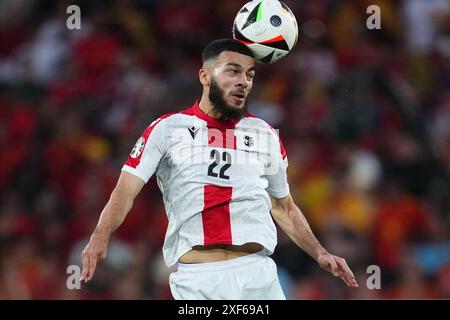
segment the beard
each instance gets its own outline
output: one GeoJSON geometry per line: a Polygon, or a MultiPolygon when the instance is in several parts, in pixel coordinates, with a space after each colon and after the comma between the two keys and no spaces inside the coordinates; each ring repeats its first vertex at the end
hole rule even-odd
{"type": "Polygon", "coordinates": [[[248,110],[248,99],[246,98],[244,102],[244,106],[241,108],[232,106],[227,103],[224,97],[225,96],[224,91],[220,88],[215,80],[211,78],[211,82],[209,94],[209,99],[215,111],[221,115],[219,119],[222,120],[238,120],[242,118],[247,114],[248,110]]]}

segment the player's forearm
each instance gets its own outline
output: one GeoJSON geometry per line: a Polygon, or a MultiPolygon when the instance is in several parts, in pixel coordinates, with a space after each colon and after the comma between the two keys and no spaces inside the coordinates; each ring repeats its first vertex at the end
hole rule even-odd
{"type": "Polygon", "coordinates": [[[326,251],[317,239],[313,233],[306,219],[300,209],[296,206],[295,206],[287,210],[285,214],[279,215],[283,218],[277,220],[278,223],[283,230],[290,238],[293,242],[301,248],[313,258],[317,261],[319,255],[326,252],[326,251]]]}
{"type": "Polygon", "coordinates": [[[115,188],[111,195],[109,200],[104,208],[102,212],[98,223],[94,231],[93,236],[104,237],[107,241],[111,237],[112,233],[122,224],[126,216],[130,210],[133,204],[133,197],[129,195],[128,196],[126,191],[119,188],[115,188]]]}

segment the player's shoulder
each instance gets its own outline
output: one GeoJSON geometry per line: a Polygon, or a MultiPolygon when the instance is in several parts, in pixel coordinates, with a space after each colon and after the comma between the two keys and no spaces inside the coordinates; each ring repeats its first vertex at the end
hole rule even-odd
{"type": "Polygon", "coordinates": [[[246,117],[242,121],[244,125],[242,126],[248,126],[253,128],[265,130],[265,132],[270,132],[273,139],[276,139],[279,143],[280,151],[283,158],[283,160],[286,156],[286,151],[280,137],[279,130],[274,128],[271,124],[266,121],[262,119],[257,117],[251,113],[247,113],[246,117]]]}
{"type": "Polygon", "coordinates": [[[150,130],[161,127],[165,120],[169,118],[175,114],[173,113],[168,113],[159,116],[155,119],[156,118],[151,119],[147,125],[146,128],[147,131],[150,130]]]}
{"type": "Polygon", "coordinates": [[[185,121],[189,121],[192,116],[191,112],[190,114],[190,110],[189,108],[187,109],[183,109],[177,112],[168,113],[160,115],[156,119],[152,119],[149,124],[148,127],[162,126],[168,124],[182,124],[184,120],[185,121]]]}
{"type": "Polygon", "coordinates": [[[251,113],[247,113],[245,117],[241,121],[243,126],[249,126],[256,127],[272,131],[275,131],[274,127],[268,122],[266,120],[262,119],[251,113]]]}

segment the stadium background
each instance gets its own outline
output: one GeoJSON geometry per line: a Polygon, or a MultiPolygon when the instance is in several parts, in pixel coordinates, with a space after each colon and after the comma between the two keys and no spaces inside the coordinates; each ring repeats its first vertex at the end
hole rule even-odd
{"type": "MultiPolygon", "coordinates": [[[[114,186],[122,165],[143,128],[160,115],[189,106],[202,92],[197,77],[202,47],[214,38],[229,37],[234,16],[245,0],[214,1],[204,0],[57,1],[3,0],[0,4],[0,299],[171,299],[166,279],[170,271],[162,262],[161,251],[166,222],[161,196],[153,177],[138,197],[124,224],[114,235],[106,262],[100,265],[93,281],[81,290],[68,290],[66,269],[69,264],[80,264],[79,256],[114,186]],[[81,7],[81,30],[68,30],[66,9],[72,3],[81,7]]],[[[281,232],[274,258],[278,264],[281,281],[289,299],[369,299],[450,298],[450,179],[450,4],[447,0],[352,1],[334,0],[286,1],[296,15],[300,26],[299,42],[293,53],[278,64],[259,67],[249,109],[279,129],[287,150],[290,164],[288,171],[292,194],[327,249],[346,258],[361,286],[356,290],[347,289],[343,283],[322,270],[281,232]],[[381,30],[368,30],[366,7],[376,3],[381,9],[381,30]],[[368,290],[366,267],[373,264],[381,267],[381,290],[368,290]]]]}

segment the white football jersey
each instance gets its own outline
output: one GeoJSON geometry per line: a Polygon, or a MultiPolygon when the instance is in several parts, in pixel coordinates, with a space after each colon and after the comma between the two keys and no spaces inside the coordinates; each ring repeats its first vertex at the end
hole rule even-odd
{"type": "Polygon", "coordinates": [[[137,142],[122,169],[140,178],[145,182],[156,172],[158,186],[162,193],[168,221],[163,251],[165,262],[170,267],[177,263],[179,258],[196,245],[228,244],[237,245],[253,242],[260,243],[268,254],[273,254],[277,241],[276,228],[270,215],[271,203],[269,195],[278,198],[286,197],[289,193],[286,170],[288,164],[285,150],[275,130],[264,121],[249,114],[237,121],[223,121],[208,116],[198,107],[198,100],[193,106],[179,113],[165,115],[152,122],[145,130],[137,142]]]}

